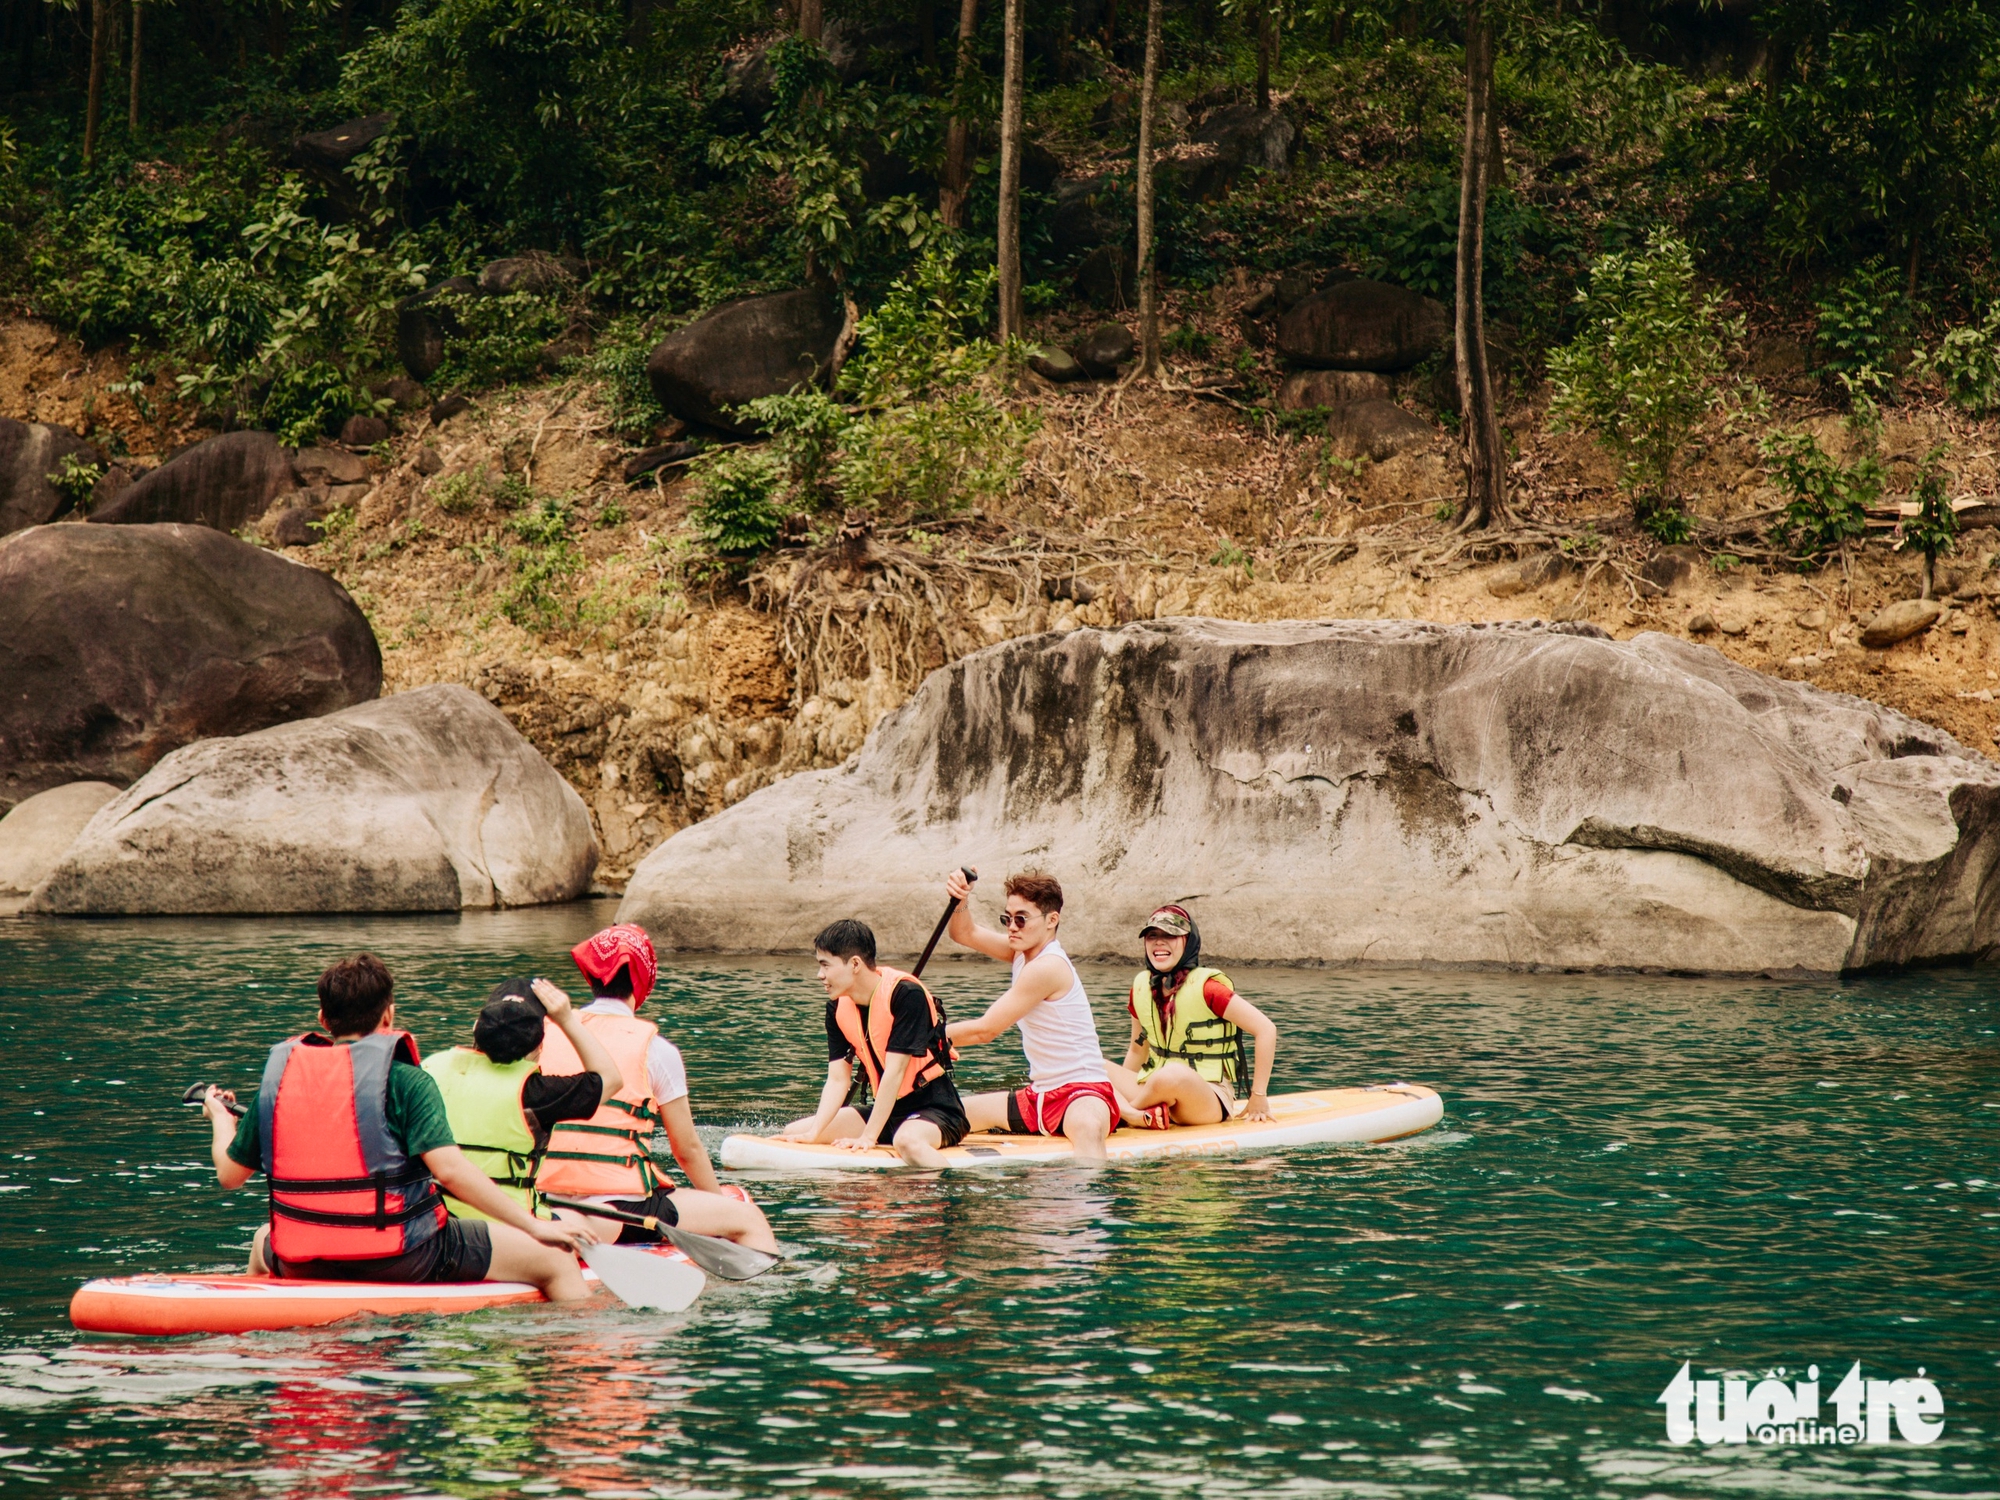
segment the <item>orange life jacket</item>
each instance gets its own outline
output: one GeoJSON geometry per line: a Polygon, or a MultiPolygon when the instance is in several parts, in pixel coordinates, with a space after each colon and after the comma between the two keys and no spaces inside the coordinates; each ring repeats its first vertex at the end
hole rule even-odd
{"type": "Polygon", "coordinates": [[[386,1125],[389,1075],[398,1057],[414,1066],[420,1062],[413,1036],[390,1030],[341,1044],[314,1033],[292,1038],[271,1049],[258,1095],[262,1168],[268,1180],[271,1252],[281,1261],[378,1259],[397,1256],[427,1241],[446,1221],[443,1199],[421,1158],[411,1158],[386,1125]]]}
{"type": "MultiPolygon", "coordinates": [[[[612,1057],[621,1076],[621,1088],[586,1122],[567,1121],[554,1124],[536,1181],[541,1192],[566,1195],[638,1198],[649,1196],[661,1180],[644,1145],[660,1121],[649,1078],[646,1053],[659,1028],[633,1016],[583,1012],[580,1018],[612,1057]]],[[[544,1075],[558,1076],[585,1072],[581,1059],[559,1027],[547,1022],[541,1063],[544,1075]]]]}
{"type": "Polygon", "coordinates": [[[835,1005],[836,1023],[860,1060],[872,1091],[878,1091],[893,1025],[891,998],[897,985],[906,979],[918,984],[927,1000],[932,1028],[925,1053],[906,1069],[896,1097],[900,1098],[950,1072],[952,1053],[945,1031],[945,1017],[941,1005],[926,987],[908,973],[883,965],[864,1028],[859,1006],[848,996],[842,996],[835,1005]]]}

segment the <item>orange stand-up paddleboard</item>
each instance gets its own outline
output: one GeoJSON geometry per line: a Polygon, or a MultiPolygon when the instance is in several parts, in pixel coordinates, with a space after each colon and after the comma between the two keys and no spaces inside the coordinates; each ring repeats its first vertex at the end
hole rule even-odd
{"type": "MultiPolygon", "coordinates": [[[[408,1284],[290,1279],[224,1273],[101,1278],[86,1283],[74,1294],[69,1311],[73,1326],[86,1332],[160,1336],[231,1333],[319,1326],[357,1315],[449,1314],[545,1300],[538,1289],[525,1283],[496,1281],[408,1284]]],[[[646,1251],[684,1261],[679,1251],[646,1245],[646,1251]]]]}

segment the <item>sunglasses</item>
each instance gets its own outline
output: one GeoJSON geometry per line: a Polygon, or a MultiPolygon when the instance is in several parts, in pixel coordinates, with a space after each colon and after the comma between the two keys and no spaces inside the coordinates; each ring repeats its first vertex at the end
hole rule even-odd
{"type": "Polygon", "coordinates": [[[1025,929],[1031,918],[1039,914],[1024,911],[1016,912],[1010,911],[999,914],[1003,927],[1025,929]]]}

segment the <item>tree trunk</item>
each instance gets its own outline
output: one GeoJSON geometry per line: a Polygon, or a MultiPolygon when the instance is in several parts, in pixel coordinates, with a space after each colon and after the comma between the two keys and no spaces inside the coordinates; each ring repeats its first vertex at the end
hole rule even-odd
{"type": "Polygon", "coordinates": [[[1270,8],[1271,0],[1260,0],[1257,18],[1257,51],[1256,108],[1260,113],[1269,111],[1272,40],[1272,18],[1270,8]]]}
{"type": "Polygon", "coordinates": [[[816,44],[822,42],[823,30],[823,0],[799,0],[799,35],[801,39],[816,44]]]}
{"type": "Polygon", "coordinates": [[[1160,341],[1154,212],[1154,181],[1152,137],[1161,45],[1161,0],[1148,0],[1136,160],[1137,270],[1140,329],[1140,359],[1137,375],[1157,380],[1160,367],[1160,341]]]}
{"type": "Polygon", "coordinates": [[[131,34],[128,105],[128,131],[136,137],[140,116],[140,91],[142,71],[142,40],[143,0],[131,0],[131,34]]]}
{"type": "Polygon", "coordinates": [[[966,204],[972,174],[971,126],[965,115],[966,106],[965,95],[974,69],[978,0],[962,0],[960,17],[952,113],[947,127],[944,174],[940,187],[939,208],[940,220],[948,229],[963,230],[966,204]]]}
{"type": "Polygon", "coordinates": [[[1917,292],[1920,263],[1921,235],[1914,226],[1911,230],[1906,272],[1906,297],[1914,301],[1917,292]]]}
{"type": "Polygon", "coordinates": [[[1475,529],[1511,521],[1505,489],[1505,463],[1484,334],[1483,305],[1483,218],[1491,179],[1493,131],[1491,121],[1494,59],[1492,23],[1484,0],[1469,0],[1466,9],[1466,110],[1457,250],[1455,344],[1460,401],[1462,453],[1467,485],[1459,529],[1475,529]]]}
{"type": "Polygon", "coordinates": [[[83,149],[84,162],[87,167],[93,165],[95,160],[108,46],[110,0],[92,0],[91,48],[87,90],[85,130],[83,149]]]}
{"type": "Polygon", "coordinates": [[[1020,180],[1021,176],[1024,49],[1023,0],[1004,0],[1004,47],[998,227],[999,335],[1002,340],[1023,335],[1020,241],[1020,180]]]}

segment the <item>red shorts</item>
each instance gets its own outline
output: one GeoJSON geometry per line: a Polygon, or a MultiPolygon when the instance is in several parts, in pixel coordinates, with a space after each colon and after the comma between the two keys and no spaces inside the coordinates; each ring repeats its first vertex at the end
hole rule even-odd
{"type": "Polygon", "coordinates": [[[1110,1123],[1115,1126],[1120,1117],[1115,1094],[1110,1082],[1081,1082],[1060,1086],[1043,1094],[1030,1087],[1025,1087],[1008,1096],[1008,1133],[1026,1135],[1054,1135],[1059,1133],[1068,1108],[1078,1099],[1093,1098],[1101,1100],[1108,1110],[1110,1123]]]}

